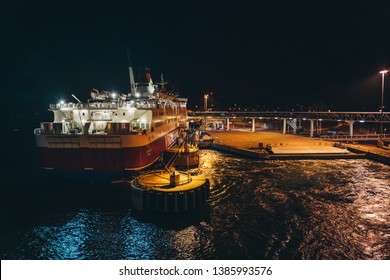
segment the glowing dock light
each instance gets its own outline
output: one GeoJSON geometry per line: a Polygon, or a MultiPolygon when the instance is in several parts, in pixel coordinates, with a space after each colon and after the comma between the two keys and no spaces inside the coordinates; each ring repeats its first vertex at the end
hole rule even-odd
{"type": "MultiPolygon", "coordinates": [[[[382,90],[381,107],[380,111],[383,115],[384,107],[384,84],[385,80],[384,78],[385,74],[389,72],[389,70],[383,70],[378,73],[382,74],[382,90]]],[[[381,121],[381,134],[383,134],[383,121],[381,121]]]]}
{"type": "Polygon", "coordinates": [[[384,83],[385,79],[384,78],[385,74],[389,72],[389,70],[383,70],[378,73],[382,74],[382,93],[381,108],[381,112],[383,112],[384,106],[384,83]]]}

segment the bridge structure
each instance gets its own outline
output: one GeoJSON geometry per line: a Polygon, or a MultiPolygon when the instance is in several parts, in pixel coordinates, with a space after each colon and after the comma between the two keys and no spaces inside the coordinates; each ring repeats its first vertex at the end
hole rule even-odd
{"type": "MultiPolygon", "coordinates": [[[[188,114],[189,118],[195,120],[202,120],[203,124],[207,126],[207,123],[214,122],[220,122],[226,125],[223,129],[230,130],[230,120],[236,118],[251,119],[251,131],[254,132],[256,127],[256,121],[278,121],[282,122],[282,132],[283,134],[287,133],[288,126],[292,128],[294,134],[296,134],[299,127],[306,121],[310,123],[310,137],[314,137],[315,125],[323,121],[343,122],[349,124],[349,138],[358,138],[354,134],[354,123],[390,123],[390,112],[334,112],[330,111],[324,112],[320,112],[284,111],[218,111],[193,111],[188,114]]],[[[390,138],[390,134],[373,134],[371,137],[365,136],[365,138],[390,138]]],[[[327,137],[331,137],[339,139],[344,138],[337,135],[327,135],[327,137]]]]}

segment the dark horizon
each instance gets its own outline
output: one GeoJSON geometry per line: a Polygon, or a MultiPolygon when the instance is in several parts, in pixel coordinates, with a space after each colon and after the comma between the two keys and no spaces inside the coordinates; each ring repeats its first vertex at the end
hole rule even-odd
{"type": "MultiPolygon", "coordinates": [[[[203,106],[203,93],[213,91],[213,98],[209,103],[220,109],[228,109],[234,105],[262,110],[307,108],[311,107],[345,111],[378,111],[381,100],[381,75],[377,72],[390,67],[390,4],[389,0],[360,1],[349,3],[345,1],[312,1],[298,4],[270,3],[259,3],[255,1],[238,1],[226,3],[217,1],[149,1],[145,3],[130,1],[69,1],[57,3],[46,1],[4,1],[0,4],[2,71],[3,75],[0,87],[3,97],[13,102],[13,107],[3,103],[5,113],[29,107],[33,111],[43,108],[61,98],[71,99],[71,93],[83,100],[89,98],[90,89],[95,88],[125,93],[129,91],[127,47],[130,51],[133,66],[136,73],[145,66],[149,67],[154,81],[158,81],[161,73],[170,86],[180,91],[182,97],[189,97],[189,109],[203,106]]],[[[390,108],[390,78],[386,75],[385,92],[385,112],[390,108]]]]}

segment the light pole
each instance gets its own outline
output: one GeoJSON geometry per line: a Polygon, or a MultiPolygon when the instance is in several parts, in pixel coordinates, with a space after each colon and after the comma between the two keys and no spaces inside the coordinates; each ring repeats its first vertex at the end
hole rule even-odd
{"type": "MultiPolygon", "coordinates": [[[[384,77],[387,72],[389,72],[389,70],[383,70],[378,73],[382,74],[382,90],[381,107],[381,113],[383,116],[384,107],[384,81],[385,83],[384,77]]],[[[383,135],[383,117],[381,119],[381,135],[383,135]]]]}
{"type": "Polygon", "coordinates": [[[207,104],[208,94],[204,94],[204,111],[207,111],[207,104]]]}

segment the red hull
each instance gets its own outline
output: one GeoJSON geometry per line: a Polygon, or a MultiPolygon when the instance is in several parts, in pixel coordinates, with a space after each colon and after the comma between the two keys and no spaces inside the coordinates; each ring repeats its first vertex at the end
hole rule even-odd
{"type": "Polygon", "coordinates": [[[43,167],[47,169],[70,171],[81,171],[85,170],[106,171],[113,171],[136,170],[145,168],[155,162],[167,148],[164,136],[145,146],[126,148],[52,148],[40,147],[43,163],[43,167]]]}

